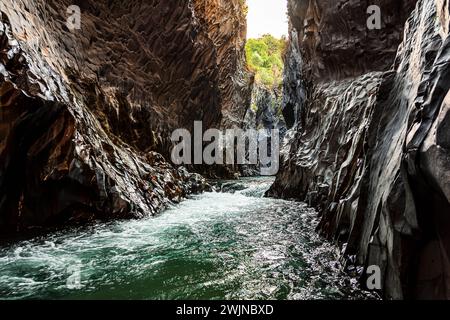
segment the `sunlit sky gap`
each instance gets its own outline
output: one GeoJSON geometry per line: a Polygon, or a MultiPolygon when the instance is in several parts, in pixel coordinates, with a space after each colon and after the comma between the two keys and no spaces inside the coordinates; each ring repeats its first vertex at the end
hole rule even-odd
{"type": "Polygon", "coordinates": [[[249,8],[248,17],[248,29],[247,38],[257,38],[268,33],[278,38],[288,34],[287,2],[287,0],[246,0],[249,8]]]}

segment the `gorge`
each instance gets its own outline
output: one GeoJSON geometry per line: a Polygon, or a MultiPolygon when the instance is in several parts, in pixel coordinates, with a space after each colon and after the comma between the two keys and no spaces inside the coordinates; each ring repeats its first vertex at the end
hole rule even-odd
{"type": "Polygon", "coordinates": [[[289,36],[284,53],[282,84],[262,87],[246,60],[246,5],[244,0],[136,0],[132,1],[2,0],[0,7],[0,298],[58,298],[217,299],[368,299],[380,296],[386,299],[450,299],[450,127],[450,13],[448,0],[288,0],[289,36]],[[203,129],[278,128],[284,137],[277,177],[222,181],[255,171],[234,165],[177,166],[171,162],[171,132],[182,127],[193,133],[195,121],[202,121],[203,129]],[[362,291],[369,266],[380,267],[382,284],[376,295],[362,291]],[[65,287],[67,265],[79,265],[82,281],[76,291],[65,287]],[[77,5],[81,13],[81,30],[68,30],[66,23],[68,6],[77,5]],[[367,28],[367,8],[373,4],[381,8],[381,29],[367,28]]]}
{"type": "Polygon", "coordinates": [[[322,213],[318,231],[327,238],[343,244],[345,256],[348,264],[381,266],[384,297],[392,299],[412,298],[425,299],[439,299],[448,298],[449,243],[447,239],[449,204],[449,149],[444,141],[449,134],[445,120],[448,116],[449,68],[449,1],[378,1],[379,8],[385,8],[382,29],[368,32],[360,13],[367,6],[365,1],[339,1],[332,4],[321,1],[291,1],[289,7],[291,18],[291,42],[286,63],[284,111],[292,128],[281,165],[282,169],[268,195],[300,199],[317,208],[322,213]],[[337,16],[346,16],[345,24],[337,16]]]}

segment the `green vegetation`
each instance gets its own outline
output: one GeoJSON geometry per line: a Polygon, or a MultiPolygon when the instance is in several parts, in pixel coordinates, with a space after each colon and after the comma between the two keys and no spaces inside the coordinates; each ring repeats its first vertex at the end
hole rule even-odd
{"type": "Polygon", "coordinates": [[[255,81],[259,84],[269,87],[278,87],[282,82],[283,61],[282,57],[286,46],[286,38],[278,39],[270,35],[265,35],[258,39],[249,39],[246,44],[246,53],[248,68],[255,73],[255,81]]]}

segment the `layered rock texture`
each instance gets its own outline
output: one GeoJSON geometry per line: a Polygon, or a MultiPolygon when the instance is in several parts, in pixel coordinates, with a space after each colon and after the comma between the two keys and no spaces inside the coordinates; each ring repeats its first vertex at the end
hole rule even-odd
{"type": "Polygon", "coordinates": [[[175,168],[167,162],[171,149],[170,134],[174,128],[191,128],[195,120],[203,121],[204,129],[242,123],[249,102],[251,77],[245,67],[244,45],[246,30],[244,4],[241,0],[137,1],[1,0],[0,7],[0,230],[2,236],[69,222],[84,222],[96,219],[139,217],[155,214],[172,201],[177,201],[186,194],[203,188],[204,180],[197,175],[190,174],[183,168],[175,168]],[[70,5],[78,5],[81,10],[81,30],[68,30],[66,20],[74,12],[66,12],[70,5]]]}
{"type": "MultiPolygon", "coordinates": [[[[266,154],[271,155],[272,134],[271,130],[278,130],[280,139],[278,143],[279,146],[287,130],[282,111],[282,92],[277,88],[271,88],[259,83],[254,83],[252,94],[251,104],[246,113],[244,120],[244,129],[258,130],[258,139],[267,139],[268,145],[266,154]]],[[[243,165],[239,166],[239,169],[241,176],[257,176],[261,174],[261,165],[258,160],[258,165],[243,165]]]]}
{"type": "Polygon", "coordinates": [[[252,94],[253,74],[247,70],[247,64],[245,58],[245,44],[247,31],[246,16],[246,5],[244,0],[195,0],[195,13],[198,18],[198,23],[204,28],[212,42],[213,46],[214,62],[218,69],[218,80],[217,85],[220,92],[219,98],[220,114],[221,114],[220,127],[223,128],[242,127],[245,114],[250,104],[252,94]]]}
{"type": "Polygon", "coordinates": [[[247,111],[245,118],[245,123],[249,128],[264,129],[277,129],[282,132],[286,132],[286,126],[282,112],[282,92],[276,88],[270,88],[256,83],[253,87],[251,106],[247,111]]]}
{"type": "Polygon", "coordinates": [[[289,11],[291,26],[290,44],[286,56],[283,113],[290,128],[283,151],[282,169],[268,195],[305,200],[320,209],[322,217],[319,230],[324,236],[342,243],[349,270],[355,266],[380,266],[382,273],[382,292],[384,297],[393,299],[410,298],[450,298],[450,239],[448,233],[450,226],[450,111],[450,73],[449,4],[447,0],[391,1],[351,1],[289,0],[289,11]],[[369,30],[365,20],[370,16],[365,12],[371,3],[381,7],[381,30],[369,30]]]}

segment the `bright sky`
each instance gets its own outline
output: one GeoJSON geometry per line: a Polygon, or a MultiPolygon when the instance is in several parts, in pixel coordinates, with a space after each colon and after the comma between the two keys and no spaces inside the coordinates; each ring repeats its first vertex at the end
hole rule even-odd
{"type": "Polygon", "coordinates": [[[248,27],[247,38],[257,38],[268,33],[278,38],[288,34],[287,2],[287,0],[246,0],[249,8],[248,17],[248,27]]]}

